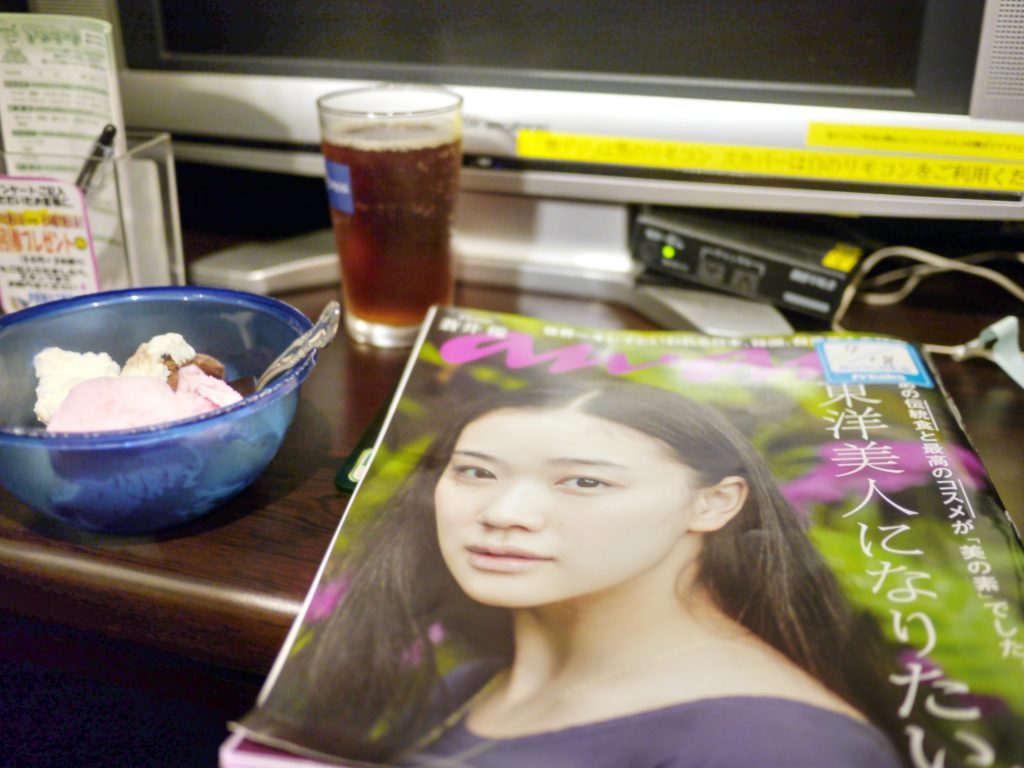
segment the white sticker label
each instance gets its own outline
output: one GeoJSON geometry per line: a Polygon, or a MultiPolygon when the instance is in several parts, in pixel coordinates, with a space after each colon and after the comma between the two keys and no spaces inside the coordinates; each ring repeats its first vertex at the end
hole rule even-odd
{"type": "Polygon", "coordinates": [[[911,383],[926,387],[933,387],[932,380],[916,349],[909,343],[893,339],[829,339],[815,342],[822,364],[826,381],[834,384],[851,383],[863,384],[878,383],[911,383]]]}

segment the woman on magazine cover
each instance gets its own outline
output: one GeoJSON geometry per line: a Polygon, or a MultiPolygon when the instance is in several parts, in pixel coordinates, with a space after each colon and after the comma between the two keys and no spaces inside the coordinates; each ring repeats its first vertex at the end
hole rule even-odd
{"type": "Polygon", "coordinates": [[[874,623],[860,620],[778,490],[762,458],[741,433],[710,409],[664,389],[617,382],[584,390],[527,388],[467,407],[433,443],[392,505],[376,513],[374,529],[345,571],[350,577],[344,597],[304,650],[305,675],[278,678],[278,689],[293,691],[267,703],[275,715],[292,706],[303,710],[278,719],[281,734],[321,751],[369,761],[421,766],[787,766],[892,766],[901,764],[884,733],[895,734],[881,655],[871,641],[874,623]]]}

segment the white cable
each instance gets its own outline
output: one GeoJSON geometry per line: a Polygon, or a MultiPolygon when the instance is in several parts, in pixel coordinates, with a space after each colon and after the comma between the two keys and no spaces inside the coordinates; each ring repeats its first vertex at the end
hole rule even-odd
{"type": "MultiPolygon", "coordinates": [[[[854,298],[856,302],[876,306],[897,304],[905,298],[926,278],[949,271],[949,266],[937,266],[925,264],[916,265],[894,269],[875,276],[865,277],[860,285],[860,289],[854,298]],[[873,289],[899,281],[905,281],[899,288],[882,291],[868,291],[863,289],[873,289]]],[[[995,251],[966,255],[952,260],[958,263],[977,264],[994,260],[1003,260],[1024,263],[1024,253],[995,251]]]]}
{"type": "MultiPolygon", "coordinates": [[[[910,268],[910,280],[915,280],[908,289],[902,288],[892,293],[899,298],[888,300],[885,295],[878,299],[879,294],[869,294],[864,303],[880,305],[896,303],[912,291],[923,278],[943,271],[958,271],[988,280],[1005,289],[1020,301],[1024,302],[1024,289],[997,271],[970,263],[967,259],[952,259],[910,246],[886,246],[872,253],[861,262],[857,271],[845,288],[832,321],[832,330],[841,332],[847,330],[842,325],[842,320],[870,271],[880,262],[889,258],[905,258],[924,264],[926,268],[910,268]],[[924,273],[915,279],[915,270],[924,273]]],[[[922,344],[923,348],[935,353],[952,355],[958,347],[929,344],[922,344]]]]}
{"type": "MultiPolygon", "coordinates": [[[[940,267],[926,264],[918,264],[887,271],[875,276],[866,277],[860,284],[860,289],[853,299],[859,303],[875,306],[893,305],[903,300],[926,278],[949,271],[947,266],[940,267]],[[900,281],[905,281],[898,288],[881,291],[864,289],[874,289],[900,281]]],[[[957,263],[978,264],[995,260],[1013,261],[1024,264],[1024,253],[1018,252],[1014,253],[995,251],[972,254],[956,258],[957,263]]]]}

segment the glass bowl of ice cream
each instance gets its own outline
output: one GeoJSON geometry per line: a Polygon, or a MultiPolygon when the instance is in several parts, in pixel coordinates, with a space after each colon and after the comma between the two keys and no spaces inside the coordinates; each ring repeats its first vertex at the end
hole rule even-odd
{"type": "Polygon", "coordinates": [[[178,525],[207,513],[249,485],[274,457],[295,414],[300,385],[315,365],[315,352],[258,392],[243,397],[230,383],[259,375],[290,343],[313,326],[309,319],[290,305],[272,298],[228,290],[194,287],[160,287],[107,292],[47,303],[0,317],[0,485],[35,510],[71,526],[108,533],[146,533],[178,525]]]}

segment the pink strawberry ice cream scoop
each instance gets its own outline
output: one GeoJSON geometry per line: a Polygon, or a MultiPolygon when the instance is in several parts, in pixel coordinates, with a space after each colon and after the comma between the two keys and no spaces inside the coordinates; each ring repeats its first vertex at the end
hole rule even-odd
{"type": "Polygon", "coordinates": [[[144,376],[102,377],[85,380],[73,386],[55,412],[47,426],[48,431],[65,432],[101,431],[133,428],[185,417],[173,390],[160,378],[144,376]]]}
{"type": "Polygon", "coordinates": [[[93,432],[137,428],[192,417],[238,401],[242,397],[222,381],[204,373],[198,367],[189,365],[178,370],[178,391],[173,390],[164,379],[152,376],[110,376],[88,379],[73,386],[50,420],[46,430],[52,432],[93,432]]]}
{"type": "Polygon", "coordinates": [[[191,415],[196,415],[237,402],[242,399],[241,395],[223,380],[207,374],[197,365],[190,364],[178,369],[175,395],[182,407],[189,411],[191,415]]]}

